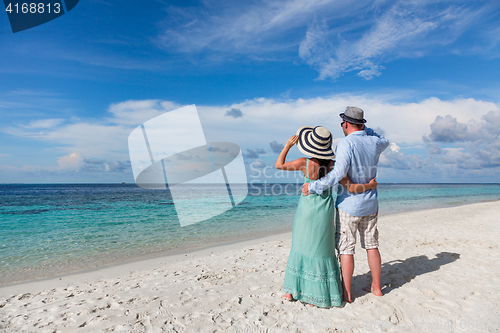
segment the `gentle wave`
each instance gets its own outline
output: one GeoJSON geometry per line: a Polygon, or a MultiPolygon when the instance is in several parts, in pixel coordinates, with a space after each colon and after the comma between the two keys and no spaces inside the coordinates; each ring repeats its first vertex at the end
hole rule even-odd
{"type": "MultiPolygon", "coordinates": [[[[108,184],[0,185],[0,280],[0,284],[51,276],[102,265],[127,261],[143,256],[152,255],[281,232],[291,230],[295,210],[300,194],[302,184],[241,184],[235,186],[248,186],[249,195],[241,204],[222,214],[200,223],[181,227],[178,222],[174,203],[168,191],[139,189],[136,185],[108,184]]],[[[380,214],[386,214],[500,199],[500,185],[480,184],[378,184],[380,214]]],[[[211,196],[211,185],[192,185],[185,193],[186,198],[211,196]]]]}

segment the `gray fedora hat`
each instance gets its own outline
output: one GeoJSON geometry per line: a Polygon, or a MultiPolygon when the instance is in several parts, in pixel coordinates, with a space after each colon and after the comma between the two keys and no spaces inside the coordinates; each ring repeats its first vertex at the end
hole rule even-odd
{"type": "Polygon", "coordinates": [[[361,124],[363,124],[367,122],[364,118],[364,111],[360,108],[352,106],[348,106],[345,111],[345,112],[340,114],[340,117],[344,120],[350,123],[361,124]]]}
{"type": "Polygon", "coordinates": [[[331,147],[333,137],[331,133],[327,128],[320,126],[312,127],[308,126],[304,126],[297,130],[296,134],[299,138],[297,144],[298,150],[307,156],[322,159],[334,159],[335,155],[331,147]]]}

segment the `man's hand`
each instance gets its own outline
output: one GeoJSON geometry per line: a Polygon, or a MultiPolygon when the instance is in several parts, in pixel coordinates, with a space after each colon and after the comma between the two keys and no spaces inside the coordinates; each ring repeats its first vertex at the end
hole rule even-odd
{"type": "Polygon", "coordinates": [[[310,194],[309,189],[309,183],[304,183],[302,187],[302,192],[303,196],[306,196],[310,194]]]}
{"type": "Polygon", "coordinates": [[[376,177],[374,178],[369,181],[367,189],[370,190],[376,189],[377,185],[376,177]]]}

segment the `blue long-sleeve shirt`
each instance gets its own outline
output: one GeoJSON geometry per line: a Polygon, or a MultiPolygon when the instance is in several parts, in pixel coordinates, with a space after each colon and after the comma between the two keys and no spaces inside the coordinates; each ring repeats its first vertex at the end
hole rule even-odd
{"type": "MultiPolygon", "coordinates": [[[[309,183],[309,192],[320,194],[325,190],[337,184],[347,175],[348,175],[352,182],[360,184],[368,183],[372,178],[376,177],[377,171],[377,166],[380,155],[389,145],[389,141],[381,136],[375,133],[372,129],[365,127],[365,130],[357,131],[350,134],[341,140],[338,144],[336,150],[336,162],[333,170],[329,172],[326,176],[314,182],[309,183]]],[[[349,214],[355,216],[366,216],[376,213],[378,210],[377,189],[371,190],[356,194],[348,192],[343,186],[338,186],[336,207],[349,214]]]]}

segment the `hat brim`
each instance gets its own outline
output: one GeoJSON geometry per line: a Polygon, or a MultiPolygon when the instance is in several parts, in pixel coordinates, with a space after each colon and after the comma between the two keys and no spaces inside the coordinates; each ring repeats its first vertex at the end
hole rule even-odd
{"type": "Polygon", "coordinates": [[[323,150],[315,148],[310,145],[307,140],[307,135],[313,131],[315,127],[305,126],[297,129],[296,135],[300,138],[297,142],[297,146],[300,152],[307,156],[315,158],[322,159],[331,160],[335,158],[335,154],[331,148],[323,150]]]}
{"type": "Polygon", "coordinates": [[[365,119],[360,119],[362,120],[352,118],[348,116],[347,116],[343,113],[342,113],[338,115],[346,121],[350,123],[359,124],[363,124],[367,122],[365,119]]]}

